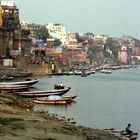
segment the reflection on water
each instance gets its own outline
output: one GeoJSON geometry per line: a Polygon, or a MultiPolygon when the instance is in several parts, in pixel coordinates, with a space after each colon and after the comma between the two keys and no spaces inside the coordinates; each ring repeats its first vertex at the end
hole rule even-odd
{"type": "Polygon", "coordinates": [[[61,115],[65,115],[67,117],[73,117],[78,124],[87,126],[95,128],[110,128],[123,129],[129,122],[132,124],[132,128],[140,134],[139,121],[140,123],[140,108],[139,110],[140,104],[140,67],[133,69],[135,68],[129,69],[112,71],[112,74],[107,75],[102,73],[97,73],[90,75],[86,77],[76,76],[67,76],[37,77],[35,78],[39,78],[39,83],[36,84],[37,88],[42,90],[49,89],[53,88],[54,83],[58,82],[62,82],[66,85],[73,88],[65,95],[79,95],[75,100],[77,102],[68,106],[52,106],[36,105],[34,109],[42,109],[57,113],[61,115]]]}

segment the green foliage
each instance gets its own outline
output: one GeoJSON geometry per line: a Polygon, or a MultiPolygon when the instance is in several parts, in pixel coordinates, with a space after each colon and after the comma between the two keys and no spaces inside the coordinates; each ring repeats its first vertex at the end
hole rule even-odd
{"type": "Polygon", "coordinates": [[[106,45],[111,51],[114,46],[113,43],[114,45],[113,39],[112,38],[108,38],[106,42],[106,45]]]}
{"type": "Polygon", "coordinates": [[[36,30],[36,38],[38,39],[42,39],[45,44],[46,40],[49,36],[48,30],[43,26],[41,28],[37,29],[36,30]]]}

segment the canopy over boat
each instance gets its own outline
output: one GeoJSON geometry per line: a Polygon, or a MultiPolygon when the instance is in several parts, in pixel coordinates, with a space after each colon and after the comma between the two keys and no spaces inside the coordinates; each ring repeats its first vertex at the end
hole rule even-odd
{"type": "Polygon", "coordinates": [[[58,95],[50,95],[49,97],[48,95],[48,100],[58,100],[62,99],[62,97],[58,95]]]}

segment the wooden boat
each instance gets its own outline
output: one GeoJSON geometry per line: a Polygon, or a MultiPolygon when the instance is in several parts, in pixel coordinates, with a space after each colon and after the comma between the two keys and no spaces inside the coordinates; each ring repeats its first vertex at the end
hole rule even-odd
{"type": "Polygon", "coordinates": [[[74,75],[74,72],[72,71],[68,71],[70,72],[64,72],[64,75],[74,75]]]}
{"type": "Polygon", "coordinates": [[[0,85],[0,92],[2,90],[15,91],[23,90],[28,89],[28,86],[26,85],[8,85],[10,84],[6,85],[7,84],[3,85],[0,85]]]}
{"type": "Polygon", "coordinates": [[[96,72],[94,68],[92,68],[88,71],[90,71],[90,74],[95,74],[95,72],[96,72]]]}
{"type": "Polygon", "coordinates": [[[53,73],[50,75],[55,76],[60,76],[65,74],[62,72],[56,72],[58,73],[53,73]]]}
{"type": "Polygon", "coordinates": [[[54,89],[64,89],[66,87],[62,84],[64,83],[56,82],[58,83],[54,84],[54,89]]]}
{"type": "Polygon", "coordinates": [[[41,104],[54,105],[64,105],[71,104],[66,100],[45,100],[47,101],[34,100],[34,103],[41,104]]]}
{"type": "Polygon", "coordinates": [[[75,70],[74,73],[74,75],[81,75],[82,73],[82,71],[80,70],[75,70]]]}
{"type": "Polygon", "coordinates": [[[65,99],[70,99],[74,100],[78,95],[73,95],[75,96],[61,96],[65,99]]]}
{"type": "Polygon", "coordinates": [[[102,73],[109,74],[113,73],[110,71],[112,70],[103,69],[99,71],[102,73]]]}
{"type": "Polygon", "coordinates": [[[52,95],[47,97],[38,97],[38,98],[35,98],[35,100],[39,100],[39,101],[45,101],[50,99],[53,99],[54,100],[54,99],[61,99],[61,100],[66,100],[72,102],[77,97],[77,95],[74,96],[59,96],[59,95],[53,95],[53,96],[52,95]],[[51,97],[52,96],[52,98],[51,97]],[[50,98],[49,98],[50,97],[50,98]]]}
{"type": "Polygon", "coordinates": [[[57,97],[55,100],[55,95],[53,99],[52,97],[52,99],[48,97],[36,98],[34,99],[34,103],[44,104],[55,105],[62,105],[71,104],[72,103],[72,99],[70,98],[65,98],[58,96],[61,97],[57,99],[57,97]]]}
{"type": "Polygon", "coordinates": [[[9,80],[13,80],[14,78],[15,77],[4,75],[0,77],[0,80],[5,80],[3,81],[9,80]]]}
{"type": "Polygon", "coordinates": [[[116,128],[113,128],[109,129],[104,129],[104,130],[117,136],[120,137],[121,140],[135,140],[139,137],[137,135],[139,134],[135,132],[133,132],[130,134],[126,132],[123,130],[120,131],[116,130],[114,129],[116,128]]]}
{"type": "Polygon", "coordinates": [[[87,77],[88,74],[84,71],[82,71],[81,76],[82,77],[87,77]]]}
{"type": "Polygon", "coordinates": [[[123,138],[125,140],[136,140],[137,138],[138,133],[134,132],[133,132],[130,134],[124,131],[123,130],[120,134],[123,138]]]}
{"type": "Polygon", "coordinates": [[[72,87],[68,87],[64,89],[57,89],[59,90],[56,89],[52,90],[38,91],[29,91],[19,92],[15,92],[16,95],[24,97],[28,97],[32,98],[39,97],[43,97],[53,95],[60,95],[60,96],[68,92],[71,88],[72,87]]]}
{"type": "MultiPolygon", "coordinates": [[[[118,133],[120,134],[119,135],[122,140],[135,140],[139,137],[137,135],[139,134],[135,132],[133,132],[130,134],[126,133],[128,132],[122,131],[118,133]]],[[[115,133],[116,133],[116,132],[115,131],[115,133]]]]}
{"type": "Polygon", "coordinates": [[[30,72],[18,72],[17,74],[12,77],[27,77],[32,75],[32,73],[30,72]]]}
{"type": "Polygon", "coordinates": [[[28,81],[23,81],[9,82],[0,82],[0,85],[26,85],[30,86],[33,85],[39,81],[36,79],[28,81]]]}

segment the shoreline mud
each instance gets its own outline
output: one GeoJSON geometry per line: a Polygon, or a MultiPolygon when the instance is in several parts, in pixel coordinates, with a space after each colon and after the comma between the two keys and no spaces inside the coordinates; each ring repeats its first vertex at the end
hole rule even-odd
{"type": "Polygon", "coordinates": [[[51,115],[49,112],[45,111],[34,111],[33,109],[33,105],[32,100],[28,99],[24,99],[16,96],[10,93],[4,93],[0,93],[0,139],[5,140],[57,140],[119,140],[120,138],[114,135],[103,130],[96,129],[90,128],[83,126],[79,126],[75,125],[75,123],[73,119],[57,116],[59,115],[52,113],[51,115]]]}

